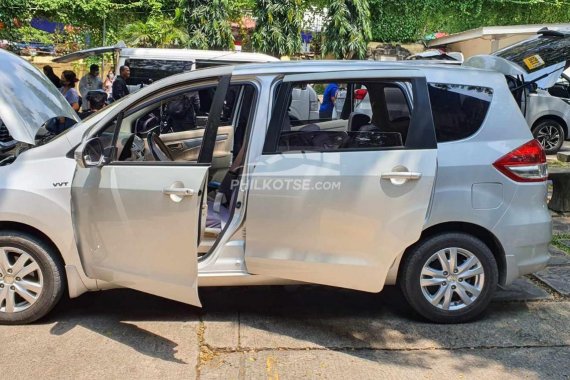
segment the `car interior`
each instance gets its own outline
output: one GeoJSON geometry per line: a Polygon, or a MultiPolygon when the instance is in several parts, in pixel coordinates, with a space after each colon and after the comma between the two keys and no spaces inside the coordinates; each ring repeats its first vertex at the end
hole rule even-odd
{"type": "MultiPolygon", "coordinates": [[[[100,133],[104,147],[111,147],[116,124],[120,124],[115,155],[118,161],[153,162],[178,162],[197,163],[204,138],[209,111],[217,84],[181,93],[179,91],[171,96],[161,96],[155,101],[148,102],[127,112],[120,120],[116,120],[100,133]]],[[[233,198],[238,187],[234,185],[241,172],[245,155],[245,146],[244,141],[249,123],[256,89],[250,84],[232,84],[228,88],[221,112],[207,184],[203,192],[208,196],[203,198],[200,237],[198,251],[200,255],[206,254],[220,235],[230,217],[233,198]]]]}
{"type": "MultiPolygon", "coordinates": [[[[290,117],[286,117],[283,124],[279,141],[279,151],[330,151],[385,147],[401,147],[405,145],[411,114],[411,102],[408,95],[412,85],[406,82],[379,82],[346,83],[340,84],[342,89],[346,88],[346,97],[340,113],[337,119],[299,120],[290,117]],[[369,107],[362,107],[365,101],[369,102],[369,107]]],[[[327,83],[312,83],[313,88],[327,83]]],[[[292,88],[302,85],[295,83],[292,88]]]]}
{"type": "Polygon", "coordinates": [[[570,99],[570,77],[563,73],[561,77],[557,83],[553,86],[548,89],[548,92],[553,96],[561,98],[570,99]]]}

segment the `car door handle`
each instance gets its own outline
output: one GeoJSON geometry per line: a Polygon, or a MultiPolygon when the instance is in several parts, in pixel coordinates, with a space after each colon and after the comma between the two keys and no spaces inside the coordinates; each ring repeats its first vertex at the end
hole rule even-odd
{"type": "Polygon", "coordinates": [[[166,188],[162,190],[165,195],[175,195],[181,197],[192,196],[195,194],[195,190],[188,188],[166,188]]]}
{"type": "Polygon", "coordinates": [[[381,173],[381,179],[385,179],[416,180],[420,179],[422,175],[421,173],[417,172],[387,172],[385,173],[381,173]]]}

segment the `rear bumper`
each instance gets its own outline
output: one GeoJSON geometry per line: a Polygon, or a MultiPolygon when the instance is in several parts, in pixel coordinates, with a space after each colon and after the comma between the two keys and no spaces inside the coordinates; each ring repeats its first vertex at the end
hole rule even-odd
{"type": "Polygon", "coordinates": [[[502,281],[502,285],[509,285],[516,279],[521,276],[539,271],[545,268],[550,258],[548,251],[548,244],[534,245],[531,247],[519,247],[511,252],[513,254],[506,254],[506,271],[504,281],[502,281]]]}
{"type": "MultiPolygon", "coordinates": [[[[525,200],[528,202],[514,202],[494,228],[493,231],[500,241],[504,249],[506,267],[502,277],[501,285],[509,285],[518,277],[544,269],[550,258],[548,249],[552,236],[552,223],[551,216],[545,201],[545,194],[538,199],[537,195],[533,197],[523,196],[519,193],[515,198],[525,200]]],[[[522,189],[522,193],[531,189],[522,189]]]]}

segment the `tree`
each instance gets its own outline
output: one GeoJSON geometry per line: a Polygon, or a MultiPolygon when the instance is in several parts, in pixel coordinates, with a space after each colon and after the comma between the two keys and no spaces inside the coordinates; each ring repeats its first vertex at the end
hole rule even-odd
{"type": "Polygon", "coordinates": [[[370,13],[368,0],[330,0],[328,3],[328,14],[325,21],[322,36],[323,36],[322,51],[324,55],[331,54],[338,59],[351,59],[355,57],[362,59],[366,56],[367,43],[371,40],[370,13]]]}
{"type": "Polygon", "coordinates": [[[305,2],[301,0],[259,0],[255,5],[253,13],[256,18],[256,27],[252,36],[253,47],[258,51],[276,56],[293,55],[299,52],[301,48],[301,33],[305,8],[304,6],[305,2]]]}
{"type": "Polygon", "coordinates": [[[28,4],[28,0],[3,0],[0,9],[0,39],[15,40],[18,34],[18,30],[21,26],[21,21],[25,20],[29,17],[28,4]]]}
{"type": "Polygon", "coordinates": [[[371,12],[371,19],[373,40],[383,42],[415,42],[421,40],[426,34],[440,31],[450,33],[455,33],[483,26],[551,23],[566,22],[570,21],[570,9],[568,1],[556,0],[551,1],[537,0],[467,0],[459,1],[437,0],[369,0],[371,12]]]}
{"type": "Polygon", "coordinates": [[[161,48],[182,47],[186,47],[189,41],[189,36],[185,30],[176,26],[174,20],[165,18],[161,16],[152,16],[146,21],[137,21],[126,26],[119,37],[125,41],[128,46],[139,47],[157,47],[161,48]]]}
{"type": "Polygon", "coordinates": [[[230,6],[228,0],[182,0],[181,4],[184,10],[181,20],[187,25],[189,40],[189,47],[201,49],[207,49],[226,50],[234,48],[234,38],[232,34],[230,16],[230,6]]]}

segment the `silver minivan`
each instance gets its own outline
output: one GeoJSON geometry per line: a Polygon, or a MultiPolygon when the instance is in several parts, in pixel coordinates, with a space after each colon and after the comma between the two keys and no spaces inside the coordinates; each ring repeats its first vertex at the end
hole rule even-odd
{"type": "Polygon", "coordinates": [[[518,277],[542,269],[549,258],[547,249],[551,236],[551,219],[546,204],[546,159],[542,147],[532,136],[502,74],[471,68],[377,62],[300,62],[216,67],[170,76],[116,102],[70,128],[78,118],[62,96],[39,71],[15,55],[0,51],[0,117],[17,145],[0,153],[0,323],[31,323],[48,313],[66,290],[72,298],[88,291],[125,287],[199,306],[198,287],[289,284],[318,284],[378,293],[386,286],[398,284],[416,313],[434,322],[457,323],[476,319],[487,307],[497,286],[506,286],[518,277]],[[355,111],[356,101],[349,90],[339,119],[320,121],[292,119],[289,109],[294,88],[333,82],[366,89],[373,109],[370,115],[355,111]],[[178,128],[169,106],[191,91],[205,95],[211,102],[207,124],[202,128],[178,128]],[[391,104],[397,91],[407,106],[391,104]]]}
{"type": "Polygon", "coordinates": [[[557,84],[564,76],[563,71],[570,66],[570,30],[550,30],[544,27],[533,37],[500,50],[490,55],[482,55],[471,57],[465,61],[464,65],[479,68],[491,69],[501,72],[506,76],[508,84],[525,117],[534,137],[543,145],[547,154],[554,154],[559,151],[566,139],[570,138],[570,94],[564,85],[557,84]]]}

